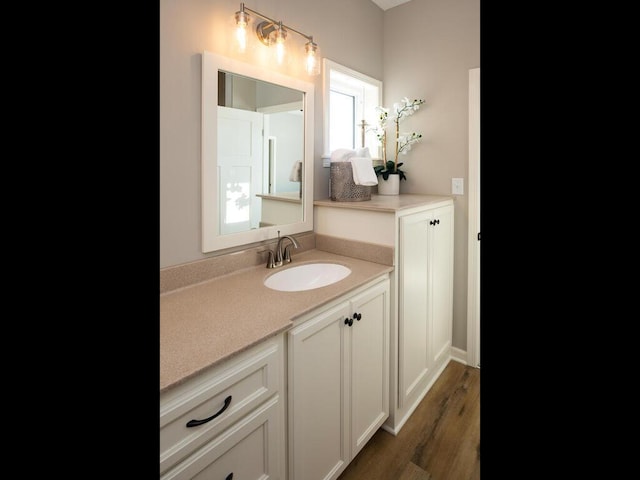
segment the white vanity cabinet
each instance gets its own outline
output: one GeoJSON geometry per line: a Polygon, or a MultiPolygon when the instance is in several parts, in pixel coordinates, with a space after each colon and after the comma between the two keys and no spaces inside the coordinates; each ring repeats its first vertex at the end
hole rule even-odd
{"type": "Polygon", "coordinates": [[[336,479],[387,418],[389,413],[389,339],[390,285],[388,273],[349,295],[302,318],[288,333],[288,358],[289,480],[336,479]]]}
{"type": "Polygon", "coordinates": [[[249,480],[284,479],[286,459],[284,418],[285,414],[284,376],[285,350],[283,333],[245,351],[160,395],[160,480],[179,479],[244,479],[249,480]]]}
{"type": "Polygon", "coordinates": [[[444,206],[399,217],[398,264],[398,388],[397,413],[404,417],[411,413],[450,358],[452,335],[453,269],[453,206],[444,206]]]}
{"type": "Polygon", "coordinates": [[[332,202],[328,200],[315,200],[315,233],[343,239],[393,247],[394,270],[391,275],[390,385],[390,414],[383,428],[396,435],[451,359],[453,307],[454,206],[452,197],[429,195],[404,194],[395,196],[372,195],[371,202],[332,202]]]}

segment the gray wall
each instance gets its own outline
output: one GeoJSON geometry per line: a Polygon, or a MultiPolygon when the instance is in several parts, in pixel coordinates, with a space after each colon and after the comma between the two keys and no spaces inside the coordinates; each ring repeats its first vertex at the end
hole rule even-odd
{"type": "MultiPolygon", "coordinates": [[[[423,134],[423,140],[403,159],[408,181],[402,183],[401,193],[451,194],[451,177],[465,177],[465,194],[468,189],[468,70],[480,66],[480,0],[414,0],[384,12],[369,0],[255,0],[244,3],[248,7],[313,36],[322,56],[384,82],[384,105],[388,106],[404,96],[425,98],[427,103],[402,125],[423,134]]],[[[199,260],[212,255],[200,253],[200,237],[201,53],[206,50],[273,68],[285,74],[310,80],[292,64],[281,68],[266,65],[255,50],[249,51],[242,58],[235,50],[234,33],[234,15],[241,3],[230,0],[160,0],[160,266],[165,267],[199,260]]],[[[453,346],[466,350],[466,326],[467,196],[456,197],[453,346]]],[[[321,156],[323,152],[322,75],[312,78],[315,85],[315,105],[314,190],[316,199],[327,197],[329,169],[322,166],[321,156]]],[[[289,44],[302,45],[302,38],[292,34],[289,44]]]]}
{"type": "Polygon", "coordinates": [[[400,193],[451,194],[451,178],[458,177],[464,178],[464,196],[455,196],[455,222],[453,346],[466,350],[467,318],[468,144],[468,83],[469,69],[480,67],[480,0],[413,0],[384,12],[384,27],[385,37],[383,49],[384,74],[383,79],[385,106],[389,106],[404,97],[425,99],[426,103],[416,113],[401,124],[408,131],[415,131],[423,134],[422,142],[414,145],[409,153],[401,158],[408,181],[401,183],[400,193]]]}
{"type": "MultiPolygon", "coordinates": [[[[201,129],[201,70],[202,52],[206,50],[264,66],[315,83],[315,152],[314,171],[316,196],[326,195],[328,182],[328,168],[322,168],[322,76],[309,77],[290,64],[281,68],[266,64],[258,54],[265,49],[252,33],[248,43],[261,48],[250,50],[242,57],[236,51],[234,14],[240,7],[240,1],[226,0],[160,0],[160,266],[165,267],[195,261],[214,255],[201,253],[200,163],[201,129]]],[[[382,79],[383,11],[369,0],[249,0],[245,6],[284,23],[306,34],[311,35],[319,46],[321,55],[375,78],[382,79]]],[[[290,32],[289,44],[303,49],[304,39],[290,32]]]]}

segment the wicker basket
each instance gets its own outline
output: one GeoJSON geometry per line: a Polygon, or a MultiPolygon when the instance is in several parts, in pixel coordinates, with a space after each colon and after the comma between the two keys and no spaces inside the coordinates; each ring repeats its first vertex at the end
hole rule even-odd
{"type": "Polygon", "coordinates": [[[350,162],[330,162],[330,199],[333,201],[352,202],[371,200],[371,186],[366,186],[356,185],[353,180],[352,166],[350,162]]]}

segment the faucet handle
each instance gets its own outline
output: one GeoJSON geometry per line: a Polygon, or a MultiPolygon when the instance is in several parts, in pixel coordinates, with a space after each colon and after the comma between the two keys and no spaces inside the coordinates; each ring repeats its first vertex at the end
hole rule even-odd
{"type": "Polygon", "coordinates": [[[268,268],[275,268],[276,265],[275,264],[273,252],[269,250],[268,253],[267,269],[268,268]]]}
{"type": "Polygon", "coordinates": [[[267,250],[268,254],[268,258],[266,268],[270,269],[275,268],[276,265],[275,264],[273,252],[271,250],[267,250]]]}
{"type": "Polygon", "coordinates": [[[273,259],[273,252],[270,250],[259,250],[258,253],[262,253],[267,252],[268,255],[267,260],[267,268],[276,268],[276,263],[273,259]]]}

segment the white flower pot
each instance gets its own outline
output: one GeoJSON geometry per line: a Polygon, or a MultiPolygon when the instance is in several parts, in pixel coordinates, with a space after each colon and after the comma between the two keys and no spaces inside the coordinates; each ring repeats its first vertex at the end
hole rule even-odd
{"type": "Polygon", "coordinates": [[[378,177],[378,195],[398,195],[399,191],[400,175],[396,174],[389,174],[387,181],[381,176],[378,177]]]}

